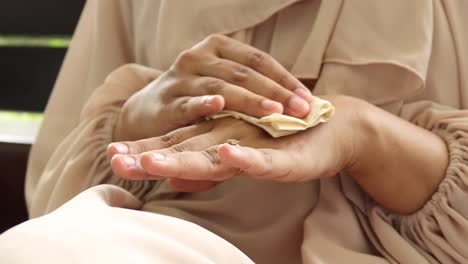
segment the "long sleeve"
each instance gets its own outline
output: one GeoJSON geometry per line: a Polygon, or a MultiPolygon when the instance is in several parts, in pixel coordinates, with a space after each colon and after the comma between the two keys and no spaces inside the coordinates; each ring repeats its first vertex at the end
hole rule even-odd
{"type": "MultiPolygon", "coordinates": [[[[465,72],[467,68],[466,37],[449,35],[464,32],[464,20],[450,20],[456,12],[458,18],[466,18],[458,1],[450,1],[451,8],[446,8],[448,1],[394,1],[390,2],[329,0],[321,1],[315,21],[308,20],[308,28],[296,31],[294,24],[284,23],[283,41],[272,40],[271,47],[291,46],[291,39],[307,36],[295,63],[291,60],[291,72],[300,78],[317,79],[314,94],[344,94],[361,98],[379,106],[441,136],[448,143],[451,159],[447,174],[439,189],[423,209],[410,216],[396,215],[386,211],[371,201],[356,184],[344,174],[299,188],[240,181],[222,186],[223,193],[213,192],[216,202],[209,200],[210,193],[188,195],[185,199],[167,201],[168,206],[160,211],[161,200],[146,204],[143,210],[170,213],[211,228],[247,253],[253,256],[280,262],[285,257],[298,253],[292,238],[302,242],[302,262],[307,263],[419,263],[444,261],[450,263],[466,262],[467,226],[466,187],[467,111],[449,109],[426,102],[403,105],[421,98],[460,108],[468,107],[465,72]],[[263,221],[252,221],[252,214],[270,210],[266,224],[275,228],[251,228],[263,221]],[[242,211],[232,210],[233,201],[250,205],[241,207],[242,211]],[[188,208],[191,214],[177,212],[188,208]],[[297,225],[303,234],[295,235],[297,225]],[[258,245],[266,248],[274,250],[259,250],[258,245]],[[242,230],[243,223],[250,228],[242,230]],[[271,252],[281,252],[270,257],[271,252]],[[264,202],[270,200],[270,208],[264,202]]],[[[138,197],[151,187],[148,182],[130,184],[111,175],[104,151],[111,138],[114,121],[119,110],[119,99],[92,94],[110,72],[129,61],[166,70],[181,51],[190,47],[209,34],[227,32],[252,33],[255,25],[293,1],[205,1],[204,5],[183,1],[89,0],[47,108],[44,123],[30,159],[26,192],[31,215],[36,216],[53,210],[84,189],[100,183],[111,183],[129,190],[138,197]]],[[[124,91],[124,81],[108,82],[101,86],[124,91]]],[[[149,80],[131,72],[125,78],[141,84],[149,80]]]]}
{"type": "Polygon", "coordinates": [[[120,186],[130,191],[139,198],[152,187],[152,182],[148,181],[131,182],[114,176],[109,165],[109,160],[106,154],[107,145],[112,142],[113,130],[120,112],[121,106],[125,100],[138,90],[144,87],[158,76],[160,72],[156,70],[133,64],[127,64],[112,72],[106,79],[103,84],[94,91],[83,108],[80,121],[57,147],[50,158],[35,187],[34,193],[31,194],[30,213],[32,217],[38,216],[51,211],[70,199],[82,191],[92,186],[104,183],[109,183],[120,186]]]}
{"type": "MultiPolygon", "coordinates": [[[[76,137],[81,111],[94,90],[101,85],[108,74],[122,65],[133,61],[131,42],[131,31],[130,13],[129,8],[123,8],[129,3],[125,1],[103,1],[89,0],[86,4],[71,43],[47,106],[41,128],[35,143],[32,148],[30,155],[26,180],[26,200],[32,216],[44,213],[43,209],[46,207],[44,199],[39,197],[41,191],[44,187],[45,181],[42,176],[65,165],[51,164],[50,159],[54,152],[56,156],[65,156],[65,151],[70,159],[71,152],[84,145],[78,146],[73,144],[79,144],[77,137],[72,142],[70,135],[64,144],[64,138],[75,130],[72,134],[76,137]],[[58,144],[62,144],[62,150],[57,150],[58,144]]],[[[101,121],[105,123],[108,131],[113,118],[101,116],[101,121]]],[[[84,157],[92,158],[93,153],[80,153],[84,157]]],[[[85,174],[84,170],[77,173],[85,174]]],[[[48,179],[48,184],[54,184],[48,179]]]]}
{"type": "Polygon", "coordinates": [[[304,262],[315,263],[317,260],[335,262],[341,259],[348,259],[352,262],[361,263],[468,263],[468,198],[468,110],[462,110],[440,105],[430,101],[418,101],[405,104],[401,107],[400,117],[409,121],[440,136],[446,143],[450,159],[445,175],[437,190],[420,210],[409,215],[401,215],[388,211],[373,200],[345,173],[336,178],[322,180],[319,202],[305,221],[303,250],[304,262]]]}
{"type": "Polygon", "coordinates": [[[390,231],[395,230],[401,237],[401,243],[413,246],[429,263],[468,263],[468,208],[467,204],[468,198],[468,110],[459,110],[426,101],[421,101],[404,105],[401,112],[401,117],[440,136],[447,144],[450,156],[450,162],[445,177],[432,197],[420,210],[410,215],[400,215],[389,212],[374,203],[370,202],[367,207],[368,221],[373,233],[381,246],[381,250],[385,251],[399,261],[403,260],[403,251],[396,246],[392,238],[397,236],[390,231]]]}
{"type": "Polygon", "coordinates": [[[319,203],[306,220],[303,251],[304,262],[338,262],[343,259],[358,263],[462,263],[468,263],[468,207],[466,202],[468,198],[468,110],[460,110],[466,107],[466,58],[466,35],[459,25],[467,18],[452,10],[466,10],[463,1],[411,1],[393,2],[387,6],[377,2],[345,1],[334,27],[325,53],[321,70],[314,92],[318,94],[345,94],[363,99],[440,136],[446,143],[449,151],[450,161],[444,178],[437,190],[423,208],[411,215],[399,215],[388,211],[377,204],[347,175],[341,174],[338,179],[322,180],[319,203]],[[361,228],[356,230],[358,224],[361,228]]]}

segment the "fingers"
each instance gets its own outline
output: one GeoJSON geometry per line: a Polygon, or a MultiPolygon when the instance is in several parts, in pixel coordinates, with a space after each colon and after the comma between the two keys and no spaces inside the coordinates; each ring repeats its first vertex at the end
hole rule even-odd
{"type": "Polygon", "coordinates": [[[140,161],[141,160],[131,155],[122,155],[118,154],[113,156],[111,160],[111,167],[114,173],[119,176],[123,178],[131,179],[136,180],[142,180],[144,179],[159,180],[164,178],[162,177],[148,174],[141,166],[140,161]]]}
{"type": "MultiPolygon", "coordinates": [[[[281,103],[284,107],[284,113],[290,115],[298,117],[303,117],[309,112],[309,105],[307,101],[300,97],[301,96],[310,100],[312,97],[309,90],[301,88],[297,89],[298,94],[296,94],[267,77],[252,69],[238,63],[226,59],[213,58],[212,62],[204,64],[204,67],[198,67],[198,74],[205,76],[211,76],[235,85],[246,89],[253,93],[264,97],[262,102],[267,102],[266,98],[281,103]]],[[[273,113],[280,108],[267,108],[257,112],[258,106],[249,114],[259,117],[273,113]]],[[[231,97],[225,97],[228,106],[231,97]]],[[[244,109],[249,109],[249,105],[245,104],[244,109]]],[[[226,109],[235,110],[229,108],[226,109]]]]}
{"type": "Polygon", "coordinates": [[[108,145],[107,152],[108,156],[112,157],[118,154],[123,155],[137,154],[148,151],[167,148],[180,143],[190,138],[206,133],[212,129],[215,124],[211,121],[207,121],[194,125],[178,129],[160,137],[150,138],[136,141],[118,142],[112,143],[108,145]]]}
{"type": "Polygon", "coordinates": [[[199,96],[203,94],[216,94],[221,95],[224,99],[224,108],[230,110],[241,112],[258,117],[262,117],[274,113],[283,113],[283,106],[279,103],[271,100],[241,87],[229,83],[220,79],[209,77],[202,77],[193,80],[194,87],[200,87],[200,89],[195,89],[185,90],[183,94],[187,96],[199,96]]]}
{"type": "MultiPolygon", "coordinates": [[[[161,137],[129,142],[113,143],[108,146],[108,155],[112,157],[111,162],[111,166],[115,174],[121,177],[135,180],[148,179],[160,179],[163,177],[175,177],[173,172],[179,170],[173,167],[179,166],[183,162],[187,161],[187,165],[183,165],[184,171],[182,174],[188,174],[192,168],[190,163],[193,161],[186,159],[193,156],[183,154],[180,158],[181,153],[193,153],[197,151],[203,151],[221,142],[231,134],[237,132],[232,129],[220,130],[212,130],[214,121],[208,121],[199,124],[177,130],[161,137]]],[[[243,130],[256,129],[248,126],[243,130]]],[[[234,127],[237,122],[231,122],[234,127]]],[[[232,120],[222,120],[227,122],[232,120]]]]}
{"type": "MultiPolygon", "coordinates": [[[[175,178],[191,180],[202,180],[221,181],[231,177],[236,174],[238,170],[229,166],[220,163],[217,149],[217,145],[229,138],[235,138],[239,135],[254,135],[259,132],[258,128],[248,125],[241,121],[230,118],[225,118],[216,122],[217,126],[205,134],[196,136],[189,138],[184,141],[164,149],[159,149],[146,152],[134,157],[138,159],[142,170],[148,174],[160,177],[175,178]],[[223,129],[217,129],[219,125],[223,129]]],[[[257,143],[263,140],[257,138],[257,143]]]]}
{"type": "Polygon", "coordinates": [[[301,181],[302,178],[298,174],[299,169],[297,165],[301,164],[297,158],[293,155],[284,151],[280,151],[272,149],[257,149],[240,146],[234,146],[227,144],[223,144],[218,147],[219,158],[221,163],[241,170],[253,178],[274,180],[287,182],[294,181],[301,181]]]}
{"type": "Polygon", "coordinates": [[[175,152],[161,151],[147,152],[142,154],[137,160],[141,169],[136,173],[130,169],[128,174],[133,174],[128,178],[135,179],[154,179],[169,178],[176,189],[183,191],[193,191],[209,189],[213,186],[215,182],[223,181],[237,174],[239,170],[254,178],[288,182],[304,181],[308,179],[302,168],[297,164],[301,164],[297,158],[289,153],[272,149],[257,149],[246,147],[234,146],[227,144],[222,144],[211,147],[204,150],[175,152]],[[197,182],[201,180],[206,182],[197,182]]]}
{"type": "Polygon", "coordinates": [[[196,97],[188,96],[182,97],[175,99],[172,103],[175,109],[173,112],[178,124],[182,126],[189,124],[192,124],[208,116],[215,114],[220,111],[224,109],[225,105],[225,99],[220,95],[207,95],[203,96],[194,96],[196,97]]]}
{"type": "Polygon", "coordinates": [[[219,161],[216,146],[227,138],[231,137],[236,133],[247,133],[254,128],[250,126],[244,126],[235,130],[235,126],[239,122],[233,122],[228,118],[219,122],[226,129],[212,130],[207,134],[191,137],[182,142],[170,146],[164,149],[158,149],[146,152],[134,157],[139,160],[141,167],[146,173],[160,177],[187,179],[221,180],[233,175],[235,171],[224,166],[218,167],[219,161]],[[231,125],[232,129],[226,125],[231,125]]]}
{"type": "Polygon", "coordinates": [[[230,167],[220,163],[217,151],[217,146],[214,146],[202,151],[179,152],[168,155],[159,152],[145,153],[141,155],[141,167],[149,174],[160,177],[174,178],[192,180],[223,180],[232,176],[235,174],[235,170],[230,167]]]}
{"type": "Polygon", "coordinates": [[[224,119],[208,121],[174,131],[165,136],[131,142],[122,142],[110,144],[108,148],[108,155],[112,157],[111,166],[115,174],[122,177],[132,179],[159,179],[162,177],[175,177],[191,179],[192,175],[197,179],[210,179],[221,180],[233,175],[232,168],[230,173],[226,172],[224,166],[217,168],[217,158],[216,149],[212,147],[238,134],[246,134],[251,135],[259,132],[259,129],[251,125],[247,125],[242,121],[231,118],[222,118],[224,119]]]}
{"type": "MultiPolygon", "coordinates": [[[[290,115],[301,118],[305,116],[309,111],[309,104],[313,98],[310,92],[306,87],[271,56],[255,48],[241,42],[222,35],[215,35],[209,37],[189,50],[184,51],[177,59],[173,69],[188,73],[204,76],[209,76],[248,90],[253,93],[278,102],[284,106],[284,113],[290,115]]],[[[251,110],[248,114],[258,117],[270,114],[278,111],[281,109],[274,108],[272,103],[265,103],[264,106],[270,105],[271,109],[251,110]]],[[[228,110],[229,103],[225,105],[228,110]]],[[[224,98],[229,101],[227,97],[224,98]]]]}
{"type": "MultiPolygon", "coordinates": [[[[217,50],[219,57],[239,63],[253,69],[274,81],[283,87],[293,92],[297,89],[304,89],[308,90],[301,82],[290,73],[278,62],[270,55],[244,43],[222,35],[212,35],[207,39],[213,43],[213,47],[217,50]]],[[[306,96],[310,99],[312,97],[306,96]]]]}

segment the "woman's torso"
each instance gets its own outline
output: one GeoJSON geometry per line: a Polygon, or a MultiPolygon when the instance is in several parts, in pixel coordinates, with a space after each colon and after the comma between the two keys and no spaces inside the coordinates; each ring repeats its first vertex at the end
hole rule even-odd
{"type": "MultiPolygon", "coordinates": [[[[187,49],[207,35],[215,33],[227,34],[269,53],[312,89],[317,81],[317,92],[321,94],[332,93],[342,93],[359,97],[377,104],[396,114],[404,103],[425,99],[459,108],[466,108],[468,104],[467,82],[462,73],[468,64],[468,40],[462,34],[461,14],[457,10],[457,3],[438,1],[422,3],[420,8],[414,3],[408,4],[406,13],[405,1],[386,3],[366,1],[355,6],[345,1],[228,1],[223,2],[207,0],[199,3],[173,0],[169,1],[147,1],[136,4],[132,7],[133,56],[136,62],[148,65],[162,70],[167,69],[182,50],[187,49]],[[372,32],[373,22],[384,25],[382,32],[372,32]],[[362,23],[369,23],[369,27],[364,28],[356,27],[362,23]],[[407,40],[395,39],[401,32],[401,38],[411,38],[407,40]],[[389,5],[388,8],[375,5],[389,5]],[[368,20],[358,21],[363,17],[368,20]]],[[[191,194],[175,193],[163,182],[155,183],[154,188],[146,194],[144,210],[179,217],[198,224],[225,238],[239,248],[255,261],[261,263],[300,263],[304,219],[312,212],[319,201],[320,182],[283,184],[271,182],[255,181],[246,177],[236,177],[207,192],[191,194]]],[[[355,244],[365,244],[362,253],[377,254],[362,233],[355,244]]],[[[359,222],[355,219],[341,219],[345,222],[359,222]]]]}

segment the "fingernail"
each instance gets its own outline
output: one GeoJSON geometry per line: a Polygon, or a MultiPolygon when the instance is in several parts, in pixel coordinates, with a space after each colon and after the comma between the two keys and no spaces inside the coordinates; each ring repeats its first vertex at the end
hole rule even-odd
{"type": "Polygon", "coordinates": [[[118,143],[116,143],[112,145],[117,149],[117,150],[119,154],[127,154],[129,153],[129,149],[127,145],[118,143]]]}
{"type": "Polygon", "coordinates": [[[303,88],[298,88],[294,90],[294,93],[304,99],[310,102],[313,100],[313,97],[310,91],[310,90],[303,88]]]}
{"type": "Polygon", "coordinates": [[[203,104],[207,105],[211,105],[213,102],[215,98],[215,96],[205,96],[203,100],[203,104]]]}
{"type": "Polygon", "coordinates": [[[160,153],[152,153],[153,158],[157,161],[162,161],[166,160],[166,156],[160,153]]]}
{"type": "Polygon", "coordinates": [[[261,103],[261,107],[265,110],[269,111],[273,111],[277,110],[281,111],[282,109],[282,107],[280,103],[267,99],[263,99],[261,103]]]}
{"type": "Polygon", "coordinates": [[[302,113],[307,112],[309,107],[308,103],[299,97],[298,96],[294,96],[289,100],[288,104],[288,108],[290,108],[293,112],[302,113]]]}
{"type": "Polygon", "coordinates": [[[123,160],[126,165],[126,166],[131,167],[132,167],[136,165],[136,161],[133,157],[129,156],[123,156],[123,160]]]}

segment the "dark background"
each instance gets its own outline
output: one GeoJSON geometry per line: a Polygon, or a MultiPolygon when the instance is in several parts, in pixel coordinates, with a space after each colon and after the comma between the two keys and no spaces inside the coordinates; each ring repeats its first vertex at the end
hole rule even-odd
{"type": "MultiPolygon", "coordinates": [[[[0,83],[2,87],[2,95],[0,99],[0,109],[39,111],[43,110],[61,64],[66,49],[25,47],[0,47],[0,83]]],[[[32,36],[71,35],[79,18],[85,0],[13,0],[11,1],[0,1],[0,35],[21,35],[32,36]]]]}
{"type": "MultiPolygon", "coordinates": [[[[67,48],[32,47],[26,46],[0,46],[0,83],[2,91],[0,98],[0,110],[32,111],[39,112],[43,111],[61,64],[67,48]]],[[[0,37],[6,37],[16,35],[32,37],[43,36],[71,36],[78,20],[85,0],[15,0],[11,1],[5,0],[0,2],[0,37]]],[[[24,179],[28,152],[31,145],[0,142],[0,213],[0,233],[12,226],[26,220],[27,216],[24,199],[24,179]]]]}

